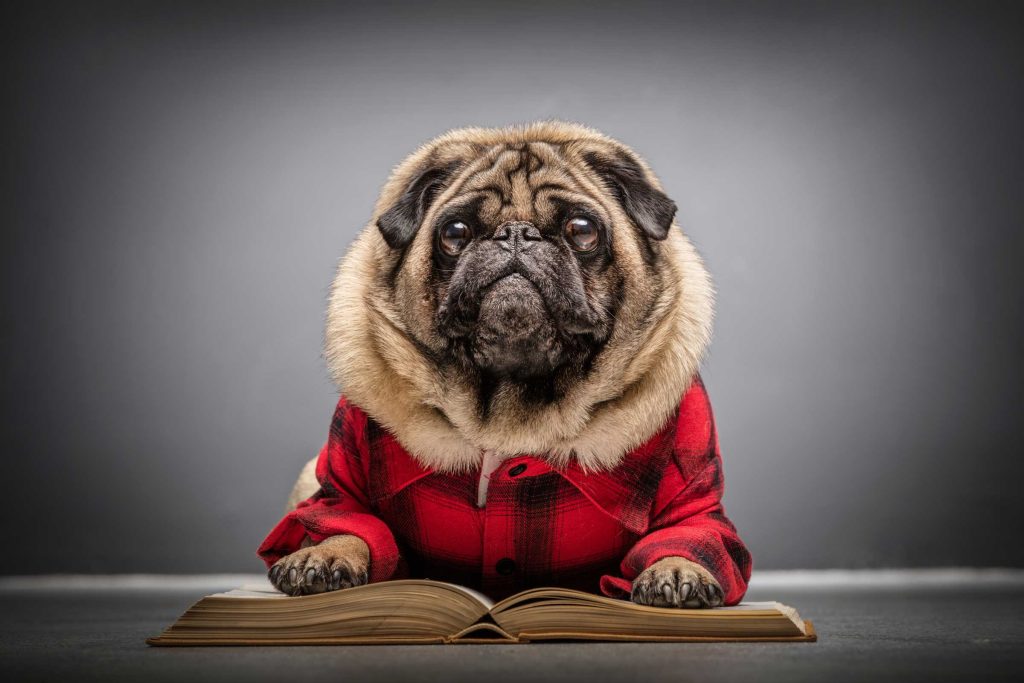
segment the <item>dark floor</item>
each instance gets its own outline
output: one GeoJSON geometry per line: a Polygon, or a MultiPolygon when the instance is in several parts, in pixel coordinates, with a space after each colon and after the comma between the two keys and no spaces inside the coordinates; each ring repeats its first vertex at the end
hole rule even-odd
{"type": "Polygon", "coordinates": [[[775,681],[946,680],[951,681],[1024,680],[1024,585],[978,586],[967,584],[918,587],[906,585],[799,588],[779,586],[752,589],[751,600],[776,599],[794,606],[816,625],[819,643],[771,644],[538,644],[518,646],[425,646],[230,648],[149,648],[143,638],[158,633],[209,586],[156,591],[136,588],[115,590],[0,589],[0,677],[4,680],[130,680],[148,683],[166,680],[323,681],[359,683],[381,681],[471,681],[481,683],[552,681],[775,681]]]}

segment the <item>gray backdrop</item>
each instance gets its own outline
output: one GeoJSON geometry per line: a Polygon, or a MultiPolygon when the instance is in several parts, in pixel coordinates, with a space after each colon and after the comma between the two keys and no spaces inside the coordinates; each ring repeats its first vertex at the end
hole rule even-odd
{"type": "Polygon", "coordinates": [[[761,568],[1024,564],[1022,478],[1022,193],[1024,182],[1022,25],[1007,5],[630,3],[345,5],[119,6],[14,6],[5,13],[5,106],[0,382],[3,467],[2,542],[10,557],[0,571],[257,571],[254,548],[278,517],[293,476],[324,440],[336,396],[320,356],[324,301],[336,260],[366,220],[388,169],[420,143],[450,127],[560,117],[587,122],[633,146],[649,160],[680,207],[679,219],[708,260],[719,290],[716,336],[704,374],[715,405],[726,466],[726,504],[761,568]]]}

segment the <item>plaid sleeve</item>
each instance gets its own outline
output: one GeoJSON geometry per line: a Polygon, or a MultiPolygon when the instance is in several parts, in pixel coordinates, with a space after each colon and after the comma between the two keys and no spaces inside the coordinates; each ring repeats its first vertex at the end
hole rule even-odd
{"type": "Polygon", "coordinates": [[[346,534],[359,537],[368,545],[370,553],[370,582],[390,579],[398,563],[399,553],[394,537],[386,524],[371,512],[367,490],[368,472],[367,415],[343,397],[339,400],[332,422],[328,440],[320,452],[315,473],[322,488],[286,515],[269,534],[257,551],[268,567],[282,557],[299,549],[307,537],[316,544],[331,536],[346,534]]]}
{"type": "Polygon", "coordinates": [[[684,557],[703,566],[717,579],[723,590],[725,605],[737,604],[745,594],[752,569],[751,557],[731,521],[726,517],[721,500],[724,482],[717,437],[709,401],[699,379],[684,398],[680,408],[673,456],[662,478],[648,530],[625,555],[620,568],[625,581],[604,582],[606,587],[616,593],[629,591],[632,580],[645,569],[661,559],[672,556],[684,557]]]}

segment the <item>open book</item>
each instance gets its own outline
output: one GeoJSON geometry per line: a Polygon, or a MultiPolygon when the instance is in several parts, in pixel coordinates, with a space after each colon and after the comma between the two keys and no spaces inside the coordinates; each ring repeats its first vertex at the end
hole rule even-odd
{"type": "Polygon", "coordinates": [[[566,589],[538,588],[524,591],[496,603],[470,588],[429,580],[399,580],[371,584],[317,595],[289,597],[264,584],[203,597],[162,634],[146,641],[152,645],[418,644],[500,642],[520,643],[546,640],[653,641],[816,641],[812,623],[802,620],[794,609],[774,602],[743,603],[737,606],[708,609],[676,609],[641,606],[629,602],[566,589]]]}

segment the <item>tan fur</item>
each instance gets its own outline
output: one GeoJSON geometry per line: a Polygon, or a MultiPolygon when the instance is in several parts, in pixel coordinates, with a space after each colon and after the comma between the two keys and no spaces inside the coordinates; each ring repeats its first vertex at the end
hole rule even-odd
{"type": "MultiPolygon", "coordinates": [[[[426,162],[475,159],[437,199],[424,222],[468,179],[478,178],[485,163],[501,167],[507,147],[529,145],[534,154],[549,154],[544,143],[559,147],[565,173],[606,211],[619,235],[631,235],[628,216],[581,159],[584,153],[629,149],[589,128],[563,122],[544,122],[522,126],[491,129],[471,128],[452,131],[424,145],[396,168],[382,190],[373,216],[340,264],[332,288],[327,319],[325,353],[331,373],[345,395],[391,432],[423,465],[450,473],[478,467],[485,448],[505,455],[529,453],[544,455],[559,466],[574,459],[587,470],[613,468],[628,451],[645,441],[667,420],[696,373],[711,334],[713,294],[709,275],[691,243],[676,226],[659,246],[663,263],[656,279],[645,277],[640,247],[635,237],[614,239],[615,260],[627,275],[624,297],[611,338],[596,359],[591,374],[570,388],[558,402],[540,407],[521,400],[514,392],[496,396],[487,421],[480,417],[472,387],[458,377],[444,374],[420,350],[417,343],[432,347],[441,343],[429,322],[436,308],[423,284],[432,246],[430,231],[421,230],[410,246],[392,287],[388,277],[396,258],[376,228],[377,217],[394,203],[426,162]]],[[[653,174],[644,166],[653,185],[661,187],[653,174]]],[[[514,198],[519,190],[514,184],[506,189],[514,198]]]]}
{"type": "Polygon", "coordinates": [[[318,458],[313,458],[304,465],[299,475],[287,500],[285,508],[286,512],[290,511],[296,508],[298,503],[312,496],[321,487],[316,478],[316,466],[318,458]]]}

